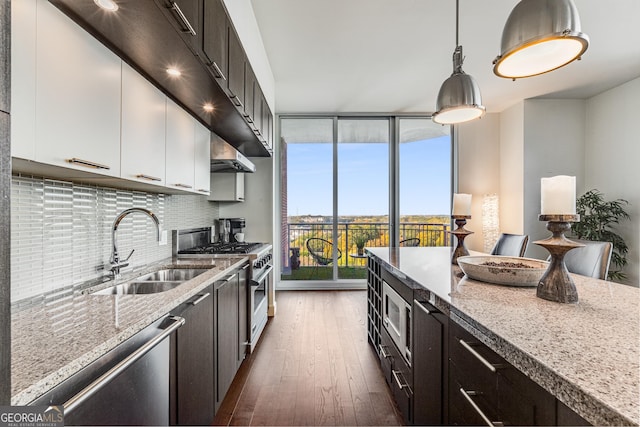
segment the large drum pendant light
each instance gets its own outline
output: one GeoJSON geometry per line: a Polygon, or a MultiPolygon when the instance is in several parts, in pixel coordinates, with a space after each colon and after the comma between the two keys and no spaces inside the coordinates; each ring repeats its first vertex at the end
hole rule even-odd
{"type": "Polygon", "coordinates": [[[482,104],[480,90],[473,77],[465,73],[462,69],[463,60],[464,60],[462,48],[458,41],[459,0],[456,0],[456,47],[453,54],[453,74],[442,84],[437,98],[436,107],[436,111],[432,117],[433,121],[440,124],[454,124],[469,121],[483,116],[485,112],[485,108],[482,104]]]}
{"type": "Polygon", "coordinates": [[[559,68],[581,57],[588,47],[589,39],[587,35],[581,32],[580,18],[577,9],[572,0],[522,0],[515,7],[508,18],[503,31],[501,43],[501,52],[494,61],[494,73],[501,77],[514,79],[539,75],[559,68]]]}

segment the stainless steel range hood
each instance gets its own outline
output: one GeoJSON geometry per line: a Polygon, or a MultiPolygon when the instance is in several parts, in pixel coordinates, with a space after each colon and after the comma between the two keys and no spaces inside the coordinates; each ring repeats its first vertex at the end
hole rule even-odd
{"type": "Polygon", "coordinates": [[[233,147],[213,132],[211,134],[211,157],[210,164],[212,173],[233,172],[244,172],[253,173],[256,169],[255,165],[247,158],[233,147]]]}

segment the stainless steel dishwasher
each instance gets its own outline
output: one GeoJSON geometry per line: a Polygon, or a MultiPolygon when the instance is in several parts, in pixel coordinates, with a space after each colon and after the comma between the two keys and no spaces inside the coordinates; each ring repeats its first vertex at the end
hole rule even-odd
{"type": "Polygon", "coordinates": [[[64,405],[64,425],[169,425],[169,416],[170,336],[184,323],[184,319],[177,316],[168,316],[155,322],[118,346],[30,404],[35,405],[64,405]]]}

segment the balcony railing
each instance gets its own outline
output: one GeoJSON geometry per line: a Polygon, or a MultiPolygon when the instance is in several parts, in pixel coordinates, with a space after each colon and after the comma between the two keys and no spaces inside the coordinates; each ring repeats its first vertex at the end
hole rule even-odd
{"type": "MultiPolygon", "coordinates": [[[[387,223],[379,223],[339,222],[337,230],[337,247],[340,252],[338,267],[366,267],[366,260],[359,257],[357,244],[364,240],[364,247],[384,247],[389,246],[389,227],[387,223]]],[[[288,253],[283,261],[285,270],[309,267],[323,267],[310,253],[307,243],[308,239],[317,238],[325,240],[324,256],[331,259],[331,246],[333,242],[332,223],[307,223],[288,223],[286,236],[288,245],[288,253]]],[[[401,223],[399,233],[400,241],[412,238],[412,246],[447,246],[449,241],[447,232],[451,225],[442,223],[413,223],[401,223]]],[[[324,266],[333,265],[332,261],[330,264],[324,266]]]]}

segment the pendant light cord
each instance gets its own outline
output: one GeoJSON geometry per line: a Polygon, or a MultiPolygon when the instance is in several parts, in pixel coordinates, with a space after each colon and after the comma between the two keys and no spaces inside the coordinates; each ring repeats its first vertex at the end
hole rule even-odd
{"type": "Polygon", "coordinates": [[[456,0],[456,46],[460,45],[459,44],[459,0],[456,0]]]}
{"type": "Polygon", "coordinates": [[[454,50],[453,59],[453,68],[454,72],[459,74],[463,73],[462,66],[464,59],[462,51],[462,47],[459,43],[459,0],[456,0],[456,46],[454,50]]]}

